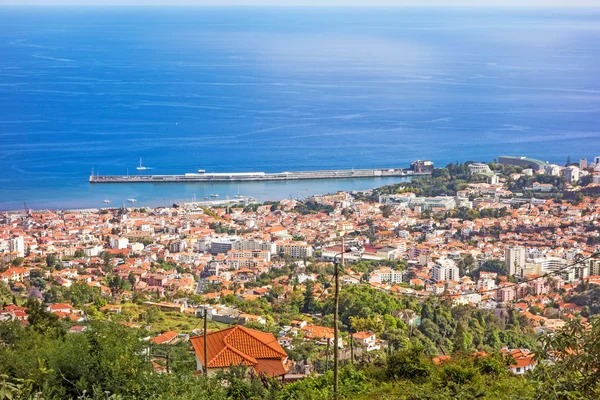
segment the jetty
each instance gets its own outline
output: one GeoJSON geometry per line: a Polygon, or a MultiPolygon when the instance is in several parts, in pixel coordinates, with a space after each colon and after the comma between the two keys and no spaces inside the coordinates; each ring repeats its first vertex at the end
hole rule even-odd
{"type": "Polygon", "coordinates": [[[349,179],[368,178],[391,177],[406,177],[431,174],[431,171],[425,171],[415,170],[411,168],[381,168],[377,169],[324,170],[269,173],[262,172],[222,173],[208,173],[201,169],[196,173],[188,173],[181,175],[114,175],[108,176],[91,174],[89,177],[89,183],[189,183],[234,182],[261,181],[309,180],[326,179],[349,179]]]}

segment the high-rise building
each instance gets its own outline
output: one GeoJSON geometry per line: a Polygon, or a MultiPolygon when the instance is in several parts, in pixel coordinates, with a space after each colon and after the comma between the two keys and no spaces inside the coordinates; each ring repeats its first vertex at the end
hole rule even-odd
{"type": "Polygon", "coordinates": [[[594,158],[594,165],[600,165],[600,156],[598,156],[594,158]]]}
{"type": "Polygon", "coordinates": [[[14,238],[10,239],[9,246],[9,251],[18,253],[18,257],[24,257],[25,255],[25,251],[24,240],[22,236],[19,236],[14,238]]]}
{"type": "Polygon", "coordinates": [[[460,278],[459,274],[459,270],[454,261],[445,257],[440,257],[435,263],[432,270],[432,277],[434,281],[445,281],[452,280],[456,281],[460,278]]]}
{"type": "Polygon", "coordinates": [[[588,165],[587,160],[588,159],[583,158],[579,160],[579,168],[582,170],[586,169],[588,165]]]}
{"type": "Polygon", "coordinates": [[[565,182],[574,183],[579,181],[580,174],[580,170],[578,167],[574,166],[569,166],[564,169],[564,173],[563,178],[565,182]]]}
{"type": "Polygon", "coordinates": [[[525,266],[525,262],[526,258],[525,254],[526,252],[524,247],[517,246],[515,247],[510,247],[506,248],[505,253],[505,260],[506,266],[508,270],[509,275],[514,276],[519,276],[522,274],[522,270],[525,266]]]}

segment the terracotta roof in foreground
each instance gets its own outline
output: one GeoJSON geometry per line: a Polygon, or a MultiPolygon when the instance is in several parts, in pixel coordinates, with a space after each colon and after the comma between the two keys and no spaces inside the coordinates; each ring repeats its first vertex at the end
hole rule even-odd
{"type": "MultiPolygon", "coordinates": [[[[230,328],[208,333],[207,337],[208,363],[208,368],[226,368],[231,366],[244,365],[253,368],[257,374],[265,374],[271,376],[281,376],[287,372],[284,364],[287,354],[272,334],[258,331],[237,325],[230,328]]],[[[197,356],[202,364],[204,359],[204,336],[198,336],[190,339],[197,356]]]]}

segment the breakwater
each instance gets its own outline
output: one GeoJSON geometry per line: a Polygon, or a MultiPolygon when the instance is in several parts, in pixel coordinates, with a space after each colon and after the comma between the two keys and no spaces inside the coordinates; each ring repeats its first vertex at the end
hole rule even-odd
{"type": "Polygon", "coordinates": [[[339,179],[416,176],[421,175],[427,175],[431,172],[415,172],[409,169],[403,168],[390,168],[386,169],[362,169],[340,170],[324,170],[285,172],[274,173],[254,172],[232,173],[207,173],[202,170],[196,173],[188,173],[181,175],[124,175],[120,176],[116,175],[107,176],[91,174],[89,178],[89,183],[157,183],[166,182],[170,183],[177,182],[232,182],[265,181],[304,180],[327,179],[339,179]]]}

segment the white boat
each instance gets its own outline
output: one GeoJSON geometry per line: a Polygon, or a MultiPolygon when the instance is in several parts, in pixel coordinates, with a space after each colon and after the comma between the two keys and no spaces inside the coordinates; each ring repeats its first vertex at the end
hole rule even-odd
{"type": "Polygon", "coordinates": [[[142,165],[142,159],[140,156],[140,159],[139,166],[135,168],[138,170],[147,170],[148,168],[142,165]]]}
{"type": "Polygon", "coordinates": [[[133,203],[137,201],[135,198],[131,198],[127,199],[128,202],[132,202],[133,203]]]}
{"type": "Polygon", "coordinates": [[[217,194],[211,194],[210,197],[214,197],[215,198],[220,196],[217,194]]]}
{"type": "Polygon", "coordinates": [[[241,199],[245,197],[241,195],[240,196],[239,188],[239,184],[238,187],[237,195],[234,196],[234,198],[241,199]]]}
{"type": "Polygon", "coordinates": [[[103,202],[107,204],[108,204],[112,201],[110,200],[104,200],[103,202]]]}

